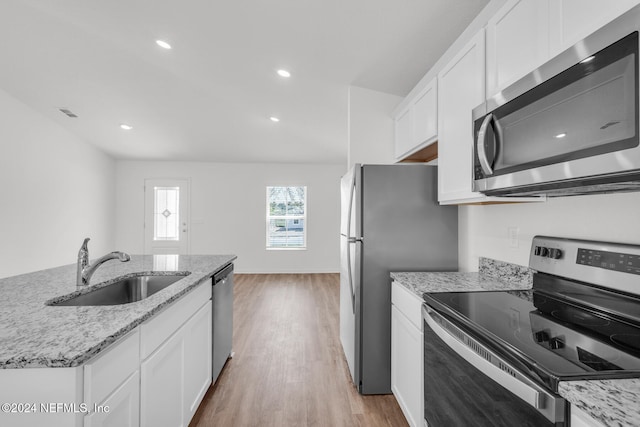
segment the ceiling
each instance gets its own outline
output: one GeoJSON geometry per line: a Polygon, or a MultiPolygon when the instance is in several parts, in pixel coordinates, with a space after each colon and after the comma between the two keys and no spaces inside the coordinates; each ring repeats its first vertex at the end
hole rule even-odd
{"type": "Polygon", "coordinates": [[[486,4],[489,0],[179,0],[3,0],[0,6],[0,88],[83,139],[118,159],[181,160],[240,162],[340,163],[347,161],[347,87],[353,85],[404,97],[486,4]],[[275,74],[280,67],[292,72],[288,80],[275,74]],[[154,43],[159,39],[169,42],[173,48],[167,51],[154,43]],[[70,119],[58,109],[67,108],[79,117],[70,119]],[[119,128],[123,122],[134,128],[126,131],[119,128]],[[270,116],[281,118],[279,123],[271,122],[270,116]]]}

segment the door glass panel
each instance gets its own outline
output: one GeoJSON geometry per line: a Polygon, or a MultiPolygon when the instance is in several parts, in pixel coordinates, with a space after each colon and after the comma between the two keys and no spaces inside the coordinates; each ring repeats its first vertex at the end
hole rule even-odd
{"type": "Polygon", "coordinates": [[[179,187],[154,187],[154,240],[179,240],[179,187]]]}
{"type": "Polygon", "coordinates": [[[501,142],[498,146],[494,166],[497,175],[523,169],[566,161],[620,150],[638,145],[638,72],[637,68],[638,36],[635,32],[568,69],[494,111],[494,115],[499,124],[488,135],[491,141],[495,133],[502,134],[501,142]]]}

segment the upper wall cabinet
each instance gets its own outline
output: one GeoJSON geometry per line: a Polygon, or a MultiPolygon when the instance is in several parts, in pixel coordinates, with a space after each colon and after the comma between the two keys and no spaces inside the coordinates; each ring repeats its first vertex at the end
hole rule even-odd
{"type": "Polygon", "coordinates": [[[504,88],[535,69],[554,56],[571,46],[636,5],[640,4],[640,0],[618,0],[610,2],[599,0],[510,0],[488,21],[486,29],[487,78],[486,85],[488,99],[504,88]]]}
{"type": "Polygon", "coordinates": [[[395,119],[395,154],[396,160],[402,160],[413,153],[433,143],[437,138],[437,86],[435,78],[426,85],[426,87],[415,96],[408,100],[408,105],[398,113],[395,119]]]}
{"type": "Polygon", "coordinates": [[[483,194],[472,192],[472,148],[473,140],[471,109],[483,102],[485,91],[485,51],[484,30],[480,30],[473,38],[438,74],[438,85],[439,95],[438,104],[439,116],[438,127],[439,131],[438,152],[438,188],[439,200],[440,204],[472,201],[477,198],[484,198],[483,194]]]}
{"type": "Polygon", "coordinates": [[[486,43],[487,77],[486,82],[487,98],[491,97],[502,89],[525,75],[545,62],[549,57],[549,2],[558,0],[510,0],[487,22],[486,33],[486,43]]]}
{"type": "Polygon", "coordinates": [[[552,0],[550,4],[550,13],[549,17],[550,27],[550,56],[554,56],[576,43],[634,6],[640,4],[640,0],[618,0],[607,2],[600,0],[552,0]]]}

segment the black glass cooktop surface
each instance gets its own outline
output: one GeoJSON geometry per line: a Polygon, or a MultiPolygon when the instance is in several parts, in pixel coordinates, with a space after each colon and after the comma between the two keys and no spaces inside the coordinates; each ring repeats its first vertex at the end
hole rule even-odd
{"type": "MultiPolygon", "coordinates": [[[[631,319],[622,319],[617,312],[613,314],[591,309],[553,298],[543,292],[524,291],[502,292],[460,292],[424,294],[426,303],[485,344],[489,344],[494,350],[499,349],[502,355],[510,355],[520,360],[525,360],[527,365],[540,381],[548,385],[564,379],[640,377],[640,327],[631,319]]],[[[630,304],[628,299],[621,304],[630,304]]]]}

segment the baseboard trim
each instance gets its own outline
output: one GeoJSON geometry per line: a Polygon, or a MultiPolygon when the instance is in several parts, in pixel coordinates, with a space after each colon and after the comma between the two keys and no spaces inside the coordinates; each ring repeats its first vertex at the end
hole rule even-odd
{"type": "Polygon", "coordinates": [[[297,271],[250,271],[235,269],[233,273],[240,274],[339,274],[339,271],[329,270],[297,271]]]}

